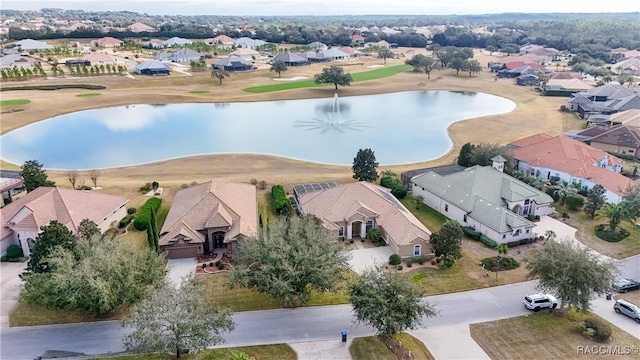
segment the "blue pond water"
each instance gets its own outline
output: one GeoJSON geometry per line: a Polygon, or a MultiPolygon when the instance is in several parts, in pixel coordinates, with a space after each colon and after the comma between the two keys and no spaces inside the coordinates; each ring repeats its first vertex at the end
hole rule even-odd
{"type": "MultiPolygon", "coordinates": [[[[407,92],[339,98],[339,114],[335,106],[335,98],[244,103],[203,104],[136,105],[90,110],[59,116],[23,127],[0,137],[1,155],[3,159],[16,164],[35,158],[47,168],[58,169],[88,169],[125,166],[199,154],[244,153],[268,154],[322,163],[350,165],[359,148],[372,148],[380,164],[411,163],[438,158],[451,149],[452,143],[446,132],[447,127],[456,121],[483,116],[509,112],[515,109],[516,104],[507,99],[482,93],[465,93],[445,91],[414,91],[407,92]]],[[[482,126],[492,126],[491,119],[482,126]]]]}

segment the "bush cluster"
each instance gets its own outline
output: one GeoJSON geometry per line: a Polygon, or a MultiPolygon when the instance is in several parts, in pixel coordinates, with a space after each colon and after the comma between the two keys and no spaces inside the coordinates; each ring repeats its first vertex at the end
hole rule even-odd
{"type": "Polygon", "coordinates": [[[611,327],[607,324],[598,319],[594,318],[586,318],[583,324],[579,324],[577,328],[585,335],[592,336],[595,340],[603,342],[608,340],[612,333],[611,327]],[[591,333],[587,331],[587,327],[595,330],[595,334],[591,335],[591,333]]]}
{"type": "Polygon", "coordinates": [[[545,193],[552,197],[554,201],[558,201],[559,197],[557,193],[555,192],[559,189],[556,187],[547,187],[547,190],[546,188],[545,193]]]}
{"type": "Polygon", "coordinates": [[[501,257],[499,263],[499,267],[498,264],[497,257],[486,258],[481,260],[481,265],[486,269],[494,272],[500,270],[500,271],[505,270],[509,270],[514,269],[520,266],[519,262],[513,258],[507,257],[501,257]]]}
{"type": "Polygon", "coordinates": [[[389,258],[389,264],[392,265],[399,265],[401,262],[401,257],[397,254],[391,254],[389,258]]]}
{"type": "Polygon", "coordinates": [[[371,240],[374,245],[379,246],[384,246],[385,242],[378,228],[372,228],[367,231],[366,235],[367,239],[371,240]]]}
{"type": "Polygon", "coordinates": [[[483,234],[480,238],[480,242],[481,242],[488,247],[493,248],[497,248],[498,245],[497,242],[491,239],[484,235],[483,234]]]}
{"type": "Polygon", "coordinates": [[[571,195],[566,198],[565,203],[568,209],[573,210],[577,210],[581,209],[584,205],[584,197],[580,196],[571,195]]]}
{"type": "Polygon", "coordinates": [[[280,215],[289,215],[289,207],[290,205],[285,192],[283,186],[278,184],[272,186],[272,195],[276,212],[280,215]]]}
{"type": "Polygon", "coordinates": [[[131,215],[131,214],[135,214],[137,210],[135,207],[131,207],[127,209],[127,213],[131,215]]]}
{"type": "Polygon", "coordinates": [[[134,215],[132,214],[128,214],[120,220],[119,224],[119,228],[123,228],[129,225],[133,219],[134,217],[134,215]]]}
{"type": "Polygon", "coordinates": [[[473,240],[479,241],[483,243],[485,245],[491,248],[495,248],[498,246],[497,242],[489,238],[481,233],[470,227],[462,227],[463,232],[465,235],[473,240]]]}
{"type": "Polygon", "coordinates": [[[15,244],[12,244],[7,247],[6,251],[6,255],[2,261],[14,262],[18,262],[22,260],[24,257],[24,255],[21,247],[15,244]]]}
{"type": "Polygon", "coordinates": [[[401,199],[405,197],[407,192],[402,183],[397,177],[385,176],[381,178],[380,183],[381,186],[391,189],[391,192],[396,198],[401,199]]]}
{"type": "Polygon", "coordinates": [[[136,217],[134,221],[134,227],[139,231],[147,230],[147,226],[150,221],[151,217],[151,210],[155,213],[159,210],[162,200],[156,197],[151,197],[153,198],[148,199],[145,203],[141,208],[136,217]]]}

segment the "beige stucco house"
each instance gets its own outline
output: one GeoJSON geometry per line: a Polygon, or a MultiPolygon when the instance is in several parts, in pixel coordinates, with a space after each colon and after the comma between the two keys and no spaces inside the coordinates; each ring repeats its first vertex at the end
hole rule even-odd
{"type": "Polygon", "coordinates": [[[391,194],[389,189],[367,182],[362,182],[343,184],[338,184],[334,182],[317,184],[294,185],[294,197],[300,211],[304,214],[311,214],[319,218],[334,237],[347,239],[358,238],[365,238],[368,230],[372,228],[378,228],[388,246],[396,253],[402,257],[407,257],[425,255],[432,253],[430,242],[431,231],[427,228],[391,194]]]}
{"type": "Polygon", "coordinates": [[[9,245],[14,244],[20,245],[25,256],[29,256],[41,227],[55,220],[64,225],[75,234],[82,220],[88,219],[96,223],[102,232],[112,227],[127,214],[126,208],[127,198],[93,191],[83,191],[52,187],[39,187],[17,200],[0,209],[1,226],[0,231],[1,252],[4,253],[9,245]]]}
{"type": "Polygon", "coordinates": [[[176,194],[164,224],[160,232],[159,247],[166,252],[169,258],[177,258],[196,257],[206,254],[211,254],[217,249],[222,249],[231,254],[237,250],[237,240],[243,237],[255,237],[258,231],[256,187],[248,184],[228,183],[209,181],[180,190],[176,194]]]}

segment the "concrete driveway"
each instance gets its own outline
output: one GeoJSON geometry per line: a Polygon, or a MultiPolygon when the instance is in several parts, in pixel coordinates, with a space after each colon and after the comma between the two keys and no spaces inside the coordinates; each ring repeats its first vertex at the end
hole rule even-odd
{"type": "Polygon", "coordinates": [[[598,252],[586,246],[576,238],[576,233],[577,229],[551,217],[547,216],[542,216],[539,222],[536,223],[535,232],[540,235],[544,235],[546,231],[550,230],[554,231],[557,236],[557,241],[569,241],[575,243],[580,247],[589,249],[591,253],[595,255],[602,260],[614,261],[615,260],[598,252]]]}
{"type": "Polygon", "coordinates": [[[167,279],[171,282],[176,285],[180,284],[182,279],[186,276],[194,274],[197,263],[197,258],[183,258],[181,259],[169,259],[167,262],[167,279]]]}
{"type": "Polygon", "coordinates": [[[19,262],[15,263],[9,262],[2,262],[0,265],[0,292],[1,296],[0,301],[0,327],[9,327],[9,316],[18,304],[20,288],[22,284],[22,280],[19,278],[19,274],[25,271],[27,262],[19,262]]]}
{"type": "Polygon", "coordinates": [[[389,256],[393,254],[393,252],[388,246],[379,247],[354,250],[350,251],[352,257],[349,261],[350,266],[356,273],[361,274],[366,269],[375,265],[382,265],[388,262],[389,256]]]}

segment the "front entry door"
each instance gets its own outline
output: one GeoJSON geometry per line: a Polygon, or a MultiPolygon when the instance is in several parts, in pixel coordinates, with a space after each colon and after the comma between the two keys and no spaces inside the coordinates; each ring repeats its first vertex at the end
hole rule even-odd
{"type": "Polygon", "coordinates": [[[214,248],[220,248],[224,247],[224,233],[222,232],[217,232],[213,234],[213,238],[214,248]]]}

